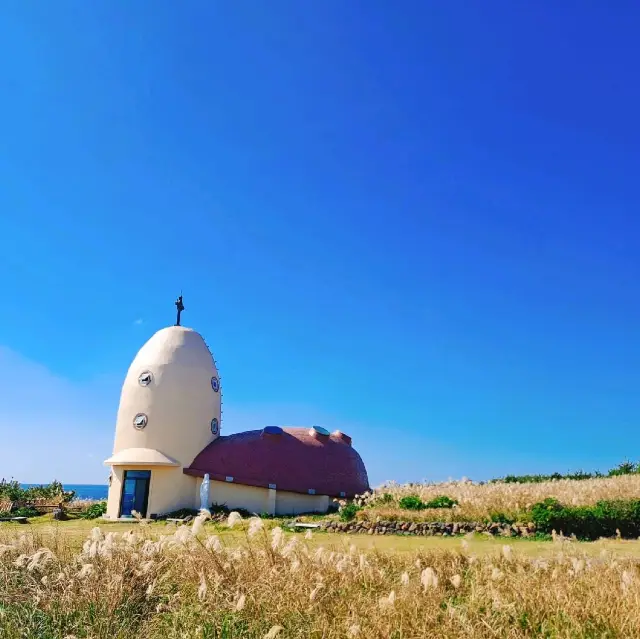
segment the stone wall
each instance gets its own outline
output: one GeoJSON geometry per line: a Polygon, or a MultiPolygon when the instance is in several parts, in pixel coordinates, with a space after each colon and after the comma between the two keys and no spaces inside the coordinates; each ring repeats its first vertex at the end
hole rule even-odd
{"type": "Polygon", "coordinates": [[[464,535],[470,533],[479,533],[493,536],[516,537],[526,537],[535,534],[535,527],[533,523],[524,524],[520,523],[513,524],[493,523],[461,522],[452,523],[434,522],[398,522],[380,520],[376,522],[354,520],[350,522],[328,521],[322,523],[321,527],[328,532],[355,534],[384,535],[395,535],[444,536],[464,535]]]}

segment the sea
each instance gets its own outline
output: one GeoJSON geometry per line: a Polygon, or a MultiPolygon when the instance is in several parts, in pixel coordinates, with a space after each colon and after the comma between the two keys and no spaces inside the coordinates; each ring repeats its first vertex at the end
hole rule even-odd
{"type": "MultiPolygon", "coordinates": [[[[76,484],[63,484],[66,491],[75,491],[75,499],[107,500],[108,489],[108,485],[76,484]]],[[[40,485],[38,484],[20,484],[24,488],[40,485]]]]}

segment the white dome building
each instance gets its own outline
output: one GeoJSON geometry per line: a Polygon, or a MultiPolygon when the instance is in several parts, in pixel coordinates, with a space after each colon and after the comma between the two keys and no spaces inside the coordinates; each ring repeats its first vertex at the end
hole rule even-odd
{"type": "Polygon", "coordinates": [[[132,509],[145,515],[149,509],[155,514],[166,513],[184,506],[186,493],[194,497],[186,500],[191,508],[197,497],[196,481],[182,472],[200,451],[219,436],[221,416],[221,395],[218,374],[213,358],[201,335],[191,329],[176,325],[158,331],[141,349],[130,366],[122,388],[117,418],[113,455],[105,463],[112,467],[107,513],[110,518],[129,517],[132,509]]]}
{"type": "Polygon", "coordinates": [[[221,388],[215,362],[201,335],[194,330],[180,326],[180,312],[184,309],[181,296],[176,303],[178,310],[178,324],[159,331],[141,348],[130,366],[122,388],[117,418],[113,455],[104,462],[111,467],[106,518],[112,519],[130,518],[135,510],[144,517],[154,518],[182,508],[198,509],[200,502],[200,486],[205,473],[211,477],[210,494],[212,502],[234,508],[244,508],[256,513],[283,514],[326,511],[332,496],[346,497],[368,489],[366,470],[349,437],[337,431],[332,434],[320,427],[285,429],[273,426],[220,438],[221,414],[221,388]]]}

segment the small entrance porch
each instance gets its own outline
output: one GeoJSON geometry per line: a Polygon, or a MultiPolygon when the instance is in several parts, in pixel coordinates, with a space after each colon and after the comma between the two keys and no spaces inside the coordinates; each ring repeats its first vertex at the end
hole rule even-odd
{"type": "Polygon", "coordinates": [[[141,518],[151,518],[171,508],[176,496],[172,485],[176,479],[181,483],[180,463],[153,449],[136,448],[120,451],[104,462],[112,468],[109,483],[109,488],[106,517],[111,520],[134,520],[138,513],[141,518]]]}

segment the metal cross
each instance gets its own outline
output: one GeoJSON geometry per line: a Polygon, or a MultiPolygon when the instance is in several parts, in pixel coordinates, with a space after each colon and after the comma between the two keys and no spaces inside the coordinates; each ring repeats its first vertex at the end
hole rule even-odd
{"type": "Polygon", "coordinates": [[[181,318],[181,314],[185,309],[185,308],[183,304],[183,298],[181,294],[176,301],[175,305],[177,309],[177,317],[176,326],[180,326],[181,318]]]}

